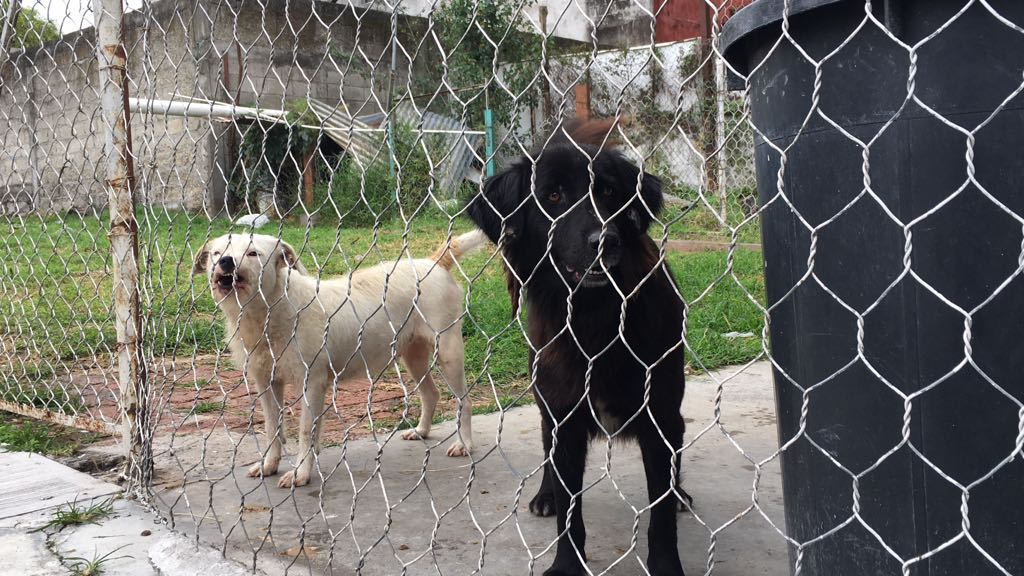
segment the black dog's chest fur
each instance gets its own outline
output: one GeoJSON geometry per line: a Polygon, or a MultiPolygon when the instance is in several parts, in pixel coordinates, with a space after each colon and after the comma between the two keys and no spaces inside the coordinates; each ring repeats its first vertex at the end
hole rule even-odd
{"type": "MultiPolygon", "coordinates": [[[[539,405],[550,407],[554,420],[561,420],[587,394],[590,404],[584,401],[576,413],[582,415],[590,434],[602,433],[597,421],[591,415],[591,406],[608,433],[613,432],[644,406],[645,384],[648,380],[645,364],[651,367],[649,401],[659,406],[679,406],[684,390],[684,353],[681,345],[683,318],[682,306],[670,280],[659,270],[628,301],[622,327],[626,345],[620,333],[621,298],[610,288],[579,291],[573,298],[572,333],[567,330],[561,333],[567,316],[566,293],[561,291],[528,294],[527,301],[530,340],[534,348],[543,348],[535,365],[535,355],[531,354],[531,366],[536,365],[535,392],[539,405]],[[588,355],[593,365],[588,376],[588,355]]],[[[627,426],[619,433],[631,437],[634,426],[627,426]]],[[[643,413],[639,419],[650,421],[643,413]]],[[[633,286],[621,286],[626,291],[633,286]]]]}

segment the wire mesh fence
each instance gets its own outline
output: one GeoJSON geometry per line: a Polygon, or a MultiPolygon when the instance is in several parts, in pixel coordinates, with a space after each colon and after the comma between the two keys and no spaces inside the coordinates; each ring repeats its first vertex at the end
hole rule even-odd
{"type": "Polygon", "coordinates": [[[985,130],[1019,125],[1022,62],[1009,57],[1023,37],[1021,8],[1010,2],[753,2],[677,2],[444,1],[433,3],[195,0],[75,3],[4,0],[0,88],[0,210],[4,224],[0,408],[108,433],[128,451],[127,486],[163,522],[261,573],[460,574],[648,574],[1021,573],[1019,515],[1000,504],[1022,477],[1024,412],[1012,338],[1022,264],[1019,146],[985,130]],[[970,106],[936,104],[957,70],[992,60],[1002,83],[977,80],[970,106]],[[907,147],[944,160],[935,167],[897,162],[907,147]],[[813,9],[824,10],[835,30],[812,32],[813,9]]]}

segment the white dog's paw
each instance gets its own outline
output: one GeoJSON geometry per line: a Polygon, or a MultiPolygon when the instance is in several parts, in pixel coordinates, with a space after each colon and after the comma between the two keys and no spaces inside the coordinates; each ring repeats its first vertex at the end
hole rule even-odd
{"type": "Polygon", "coordinates": [[[300,469],[298,470],[292,470],[283,474],[279,480],[278,485],[279,488],[287,488],[303,486],[309,483],[310,479],[310,472],[300,469]]]}
{"type": "Polygon", "coordinates": [[[254,478],[271,476],[276,474],[278,470],[278,462],[258,462],[249,468],[248,472],[248,476],[254,478]]]}
{"type": "Polygon", "coordinates": [[[470,455],[471,447],[464,444],[460,441],[456,441],[447,449],[447,455],[450,457],[466,457],[470,455]]]}
{"type": "Polygon", "coordinates": [[[417,440],[426,439],[429,435],[429,430],[421,431],[417,428],[404,431],[401,435],[401,438],[405,440],[417,440]]]}

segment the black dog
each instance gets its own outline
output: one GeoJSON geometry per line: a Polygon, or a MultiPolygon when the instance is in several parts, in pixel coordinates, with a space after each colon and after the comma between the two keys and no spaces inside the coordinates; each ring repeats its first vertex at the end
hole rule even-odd
{"type": "Polygon", "coordinates": [[[521,281],[527,305],[531,365],[535,369],[534,394],[542,415],[543,442],[548,460],[539,492],[530,503],[530,511],[543,517],[556,513],[559,539],[554,563],[544,575],[584,574],[581,558],[586,559],[581,491],[589,439],[606,431],[637,439],[642,453],[649,496],[654,505],[650,515],[648,569],[654,575],[683,575],[677,547],[676,507],[690,497],[677,487],[684,429],[680,408],[684,393],[683,304],[670,272],[646,230],[663,204],[660,180],[641,171],[604,141],[610,124],[578,123],[558,131],[543,149],[520,159],[487,181],[483,194],[468,205],[469,216],[502,250],[509,269],[511,289],[521,281]]]}

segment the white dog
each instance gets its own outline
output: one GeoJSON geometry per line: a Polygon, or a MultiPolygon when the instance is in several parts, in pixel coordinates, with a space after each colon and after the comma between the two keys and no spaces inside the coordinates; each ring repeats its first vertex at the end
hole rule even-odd
{"type": "Polygon", "coordinates": [[[467,456],[472,448],[470,400],[466,393],[461,322],[464,294],[449,272],[455,258],[485,244],[488,239],[478,230],[459,236],[428,259],[402,260],[359,270],[341,278],[327,280],[308,275],[292,247],[274,236],[251,234],[230,234],[208,241],[196,256],[193,273],[207,275],[211,292],[225,316],[227,343],[235,361],[258,391],[262,407],[268,444],[262,460],[248,470],[251,477],[276,474],[282,454],[284,386],[289,383],[303,387],[297,466],[279,479],[278,487],[300,486],[309,483],[315,454],[319,452],[320,417],[326,414],[325,393],[335,384],[346,379],[378,375],[394,362],[396,353],[418,387],[422,408],[418,428],[404,432],[403,439],[427,438],[439,394],[429,372],[436,348],[438,363],[446,381],[462,405],[457,438],[447,451],[449,456],[467,456]]]}

